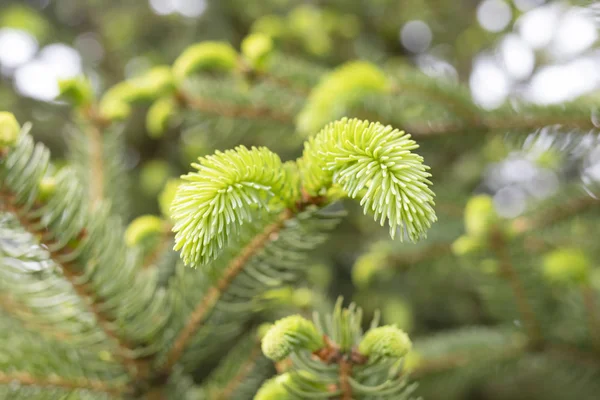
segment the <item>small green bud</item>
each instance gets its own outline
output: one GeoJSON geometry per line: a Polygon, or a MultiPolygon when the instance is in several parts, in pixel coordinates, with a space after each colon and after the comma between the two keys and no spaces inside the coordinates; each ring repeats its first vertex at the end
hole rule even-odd
{"type": "Polygon", "coordinates": [[[260,325],[259,325],[256,331],[256,334],[257,338],[262,340],[267,333],[273,325],[274,324],[268,323],[264,323],[260,325]]]}
{"type": "Polygon", "coordinates": [[[150,137],[156,139],[162,137],[168,126],[169,122],[174,115],[176,110],[176,104],[171,98],[165,97],[167,98],[161,98],[154,102],[147,112],[146,119],[146,127],[150,137]]]}
{"type": "Polygon", "coordinates": [[[264,382],[254,397],[254,400],[291,400],[292,398],[286,389],[286,386],[292,385],[290,373],[285,373],[273,378],[268,380],[264,382]]]}
{"type": "Polygon", "coordinates": [[[100,103],[99,108],[99,112],[102,117],[112,121],[120,121],[126,119],[131,113],[131,106],[127,102],[121,101],[116,98],[107,97],[105,96],[100,103]]]}
{"type": "Polygon", "coordinates": [[[552,283],[575,284],[579,284],[587,282],[589,278],[590,268],[590,263],[584,252],[576,248],[564,248],[553,251],[545,256],[543,262],[543,274],[546,279],[552,283]]]}
{"type": "Polygon", "coordinates": [[[313,293],[310,289],[306,288],[299,288],[293,291],[292,300],[295,306],[301,308],[307,308],[311,306],[313,301],[313,293]]]}
{"type": "Polygon", "coordinates": [[[477,238],[488,234],[497,222],[499,219],[494,206],[492,198],[487,195],[478,195],[471,198],[466,205],[464,218],[466,231],[469,236],[477,238]]]}
{"type": "Polygon", "coordinates": [[[480,262],[480,269],[483,273],[491,275],[495,275],[499,273],[499,264],[497,259],[489,258],[485,259],[480,262]]]}
{"type": "Polygon", "coordinates": [[[393,325],[389,325],[370,330],[363,338],[358,348],[359,352],[366,356],[399,358],[405,355],[411,350],[412,346],[411,340],[405,332],[393,325]]]}
{"type": "Polygon", "coordinates": [[[382,308],[382,315],[386,323],[392,324],[406,331],[410,331],[412,329],[414,322],[413,314],[410,305],[406,301],[398,299],[389,299],[382,308]]]}
{"type": "Polygon", "coordinates": [[[56,188],[56,181],[54,177],[50,176],[45,176],[47,177],[43,177],[39,184],[38,189],[38,199],[41,201],[45,201],[49,199],[55,192],[56,188]]]}
{"type": "Polygon", "coordinates": [[[92,87],[89,81],[85,78],[80,76],[75,78],[60,80],[58,83],[60,92],[59,97],[68,101],[76,107],[85,107],[90,105],[94,99],[94,95],[92,87]]]}
{"type": "Polygon", "coordinates": [[[8,112],[0,112],[0,147],[13,146],[17,142],[21,129],[20,125],[13,114],[8,112]]]}
{"type": "Polygon", "coordinates": [[[152,68],[140,76],[130,79],[127,83],[132,89],[130,101],[142,101],[155,99],[165,95],[173,91],[175,87],[174,82],[173,75],[170,67],[166,66],[158,66],[152,68]]]}
{"type": "Polygon", "coordinates": [[[175,197],[176,192],[178,187],[182,180],[178,179],[169,179],[166,183],[158,198],[159,207],[162,215],[170,219],[171,213],[171,206],[175,197]]]}
{"type": "Polygon", "coordinates": [[[368,287],[378,273],[389,265],[389,249],[384,245],[377,244],[367,252],[358,257],[354,264],[352,271],[352,280],[356,287],[361,288],[368,287]]]}
{"type": "Polygon", "coordinates": [[[279,320],[271,328],[264,337],[262,341],[262,350],[266,357],[274,361],[280,361],[286,358],[293,352],[303,349],[311,351],[315,351],[321,349],[324,345],[322,335],[319,334],[312,322],[298,315],[292,315],[279,320]]]}
{"type": "Polygon", "coordinates": [[[420,353],[419,353],[413,349],[406,354],[404,358],[404,362],[403,367],[404,371],[410,372],[414,370],[420,366],[423,362],[423,358],[420,353]]]}
{"type": "Polygon", "coordinates": [[[132,247],[138,245],[147,238],[154,236],[162,232],[164,228],[164,221],[158,217],[153,215],[144,215],[135,219],[130,223],[125,232],[125,241],[128,247],[132,247]]]}
{"type": "Polygon", "coordinates": [[[223,42],[216,42],[206,41],[189,47],[177,58],[173,65],[173,74],[176,80],[180,81],[197,71],[204,70],[231,71],[237,66],[238,54],[230,44],[223,42]]]}
{"type": "Polygon", "coordinates": [[[171,176],[171,168],[168,162],[156,158],[155,160],[151,160],[142,165],[142,167],[140,171],[139,180],[140,187],[143,193],[151,197],[157,196],[171,176]]]}
{"type": "Polygon", "coordinates": [[[271,15],[265,15],[261,17],[252,24],[251,31],[257,33],[262,33],[267,35],[273,38],[280,38],[286,34],[286,26],[284,21],[282,17],[275,15],[269,14],[271,15]]]}
{"type": "Polygon", "coordinates": [[[451,247],[452,253],[458,256],[461,256],[473,253],[478,251],[483,248],[483,244],[479,238],[465,235],[461,236],[452,243],[451,247]]]}
{"type": "Polygon", "coordinates": [[[273,41],[268,35],[260,33],[255,33],[246,37],[242,42],[241,47],[242,53],[250,63],[253,68],[257,70],[263,70],[267,65],[273,52],[273,41]]]}

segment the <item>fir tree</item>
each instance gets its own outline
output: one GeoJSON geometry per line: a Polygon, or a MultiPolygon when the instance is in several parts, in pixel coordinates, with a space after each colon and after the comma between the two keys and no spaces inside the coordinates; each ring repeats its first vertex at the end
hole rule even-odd
{"type": "MultiPolygon", "coordinates": [[[[230,31],[231,40],[183,41],[179,55],[164,55],[151,67],[125,79],[114,57],[126,53],[124,46],[101,64],[111,84],[100,90],[85,75],[61,80],[58,102],[47,107],[68,112],[68,125],[43,136],[53,126],[27,122],[16,105],[0,113],[0,399],[341,399],[468,399],[497,400],[596,399],[600,390],[600,327],[597,228],[598,206],[593,179],[585,175],[597,158],[597,98],[594,94],[547,106],[514,100],[491,110],[478,105],[462,82],[430,75],[387,57],[396,51],[388,33],[394,14],[445,12],[431,19],[456,17],[457,38],[475,40],[459,6],[430,2],[363,4],[333,1],[327,6],[271,2],[245,7],[246,2],[230,0],[210,5],[207,15],[230,31]],[[541,196],[528,181],[535,198],[516,218],[502,213],[494,187],[486,186],[483,171],[512,158],[526,159],[558,188],[555,194],[541,196]],[[132,168],[132,147],[139,149],[140,163],[132,168]],[[64,158],[55,138],[66,141],[64,158]]],[[[10,7],[5,20],[41,34],[47,27],[30,8],[10,7]]],[[[97,4],[89,2],[87,20],[101,14],[97,4]]],[[[468,57],[454,49],[458,73],[468,57]]],[[[496,38],[484,36],[475,47],[493,43],[496,38]]],[[[123,16],[136,7],[123,4],[123,16]]]]}

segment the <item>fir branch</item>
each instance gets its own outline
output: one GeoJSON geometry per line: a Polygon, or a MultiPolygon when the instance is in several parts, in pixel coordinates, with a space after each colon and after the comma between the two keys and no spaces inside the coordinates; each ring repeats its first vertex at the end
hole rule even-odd
{"type": "Polygon", "coordinates": [[[104,172],[103,153],[102,134],[99,128],[95,126],[93,126],[86,132],[89,137],[91,160],[91,176],[89,190],[89,198],[93,209],[97,208],[104,196],[104,172]]]}
{"type": "MultiPolygon", "coordinates": [[[[67,245],[56,250],[57,247],[48,231],[39,220],[32,220],[27,217],[27,213],[19,208],[19,205],[15,203],[13,196],[3,191],[0,191],[0,204],[4,210],[13,214],[17,219],[22,227],[29,233],[35,237],[39,237],[40,244],[46,246],[51,260],[59,267],[65,278],[71,285],[76,293],[87,307],[89,312],[93,315],[99,326],[103,331],[117,346],[119,350],[116,355],[126,365],[133,368],[137,362],[130,356],[133,349],[132,345],[128,343],[116,333],[112,326],[113,322],[102,310],[102,305],[93,294],[93,290],[84,281],[78,267],[72,263],[64,260],[69,258],[70,253],[76,250],[67,245]]],[[[40,215],[39,210],[42,208],[40,204],[34,204],[31,210],[27,210],[31,215],[31,211],[40,215]]],[[[80,240],[84,240],[88,234],[84,229],[80,231],[78,236],[80,240]]]]}
{"type": "Polygon", "coordinates": [[[170,246],[172,242],[173,236],[171,230],[171,226],[163,228],[165,229],[160,233],[160,238],[157,244],[153,248],[144,258],[142,262],[142,269],[146,270],[153,266],[158,262],[160,258],[165,252],[170,250],[170,246]]]}
{"type": "Polygon", "coordinates": [[[115,396],[121,396],[127,393],[125,386],[118,386],[109,384],[100,380],[82,379],[68,379],[57,376],[37,377],[25,372],[17,372],[5,373],[0,370],[0,384],[13,385],[16,383],[20,386],[30,386],[44,388],[59,388],[69,390],[76,390],[81,389],[104,393],[115,396]]]}
{"type": "Polygon", "coordinates": [[[38,332],[42,335],[50,337],[58,341],[68,342],[73,339],[73,334],[59,329],[60,327],[55,324],[51,324],[38,321],[34,312],[25,304],[19,302],[12,298],[10,294],[5,295],[0,295],[0,310],[6,314],[11,316],[20,321],[25,328],[38,332]]]}
{"type": "Polygon", "coordinates": [[[168,374],[180,358],[194,334],[202,325],[223,293],[225,292],[234,280],[243,270],[248,260],[266,246],[268,242],[276,239],[280,230],[284,227],[285,222],[295,216],[289,209],[285,209],[279,216],[276,222],[268,226],[245,247],[241,251],[237,257],[231,261],[216,284],[211,287],[192,313],[186,325],[175,340],[167,356],[167,360],[163,366],[162,371],[168,374]]]}
{"type": "Polygon", "coordinates": [[[596,301],[596,296],[595,292],[589,283],[584,283],[581,287],[581,291],[589,329],[589,334],[594,348],[597,353],[600,354],[600,316],[598,312],[596,301]]]}
{"type": "Polygon", "coordinates": [[[446,372],[458,368],[462,368],[479,361],[486,360],[500,361],[507,360],[518,357],[526,352],[527,348],[521,343],[513,344],[494,352],[491,356],[487,354],[482,358],[481,354],[474,355],[467,353],[458,353],[450,354],[435,358],[423,361],[410,373],[411,378],[418,379],[429,375],[446,372]]]}
{"type": "Polygon", "coordinates": [[[495,254],[499,262],[501,276],[506,279],[511,287],[518,310],[526,328],[530,346],[537,348],[542,345],[543,338],[540,327],[532,307],[527,298],[527,295],[520,278],[513,266],[505,239],[501,231],[493,230],[490,240],[491,247],[495,254]]]}
{"type": "Polygon", "coordinates": [[[522,218],[516,219],[513,226],[516,233],[522,234],[527,232],[544,228],[574,216],[578,214],[589,210],[600,205],[600,200],[587,195],[586,196],[568,200],[553,208],[542,212],[538,215],[530,218],[522,218]]]}
{"type": "Polygon", "coordinates": [[[442,122],[434,123],[430,122],[418,125],[414,124],[406,127],[406,130],[410,132],[416,137],[431,138],[442,136],[468,134],[478,134],[490,132],[522,131],[529,133],[533,130],[547,126],[558,125],[568,128],[577,129],[586,132],[591,129],[596,129],[591,117],[581,117],[581,115],[572,116],[568,115],[554,116],[537,116],[517,115],[500,117],[482,115],[478,122],[474,122],[466,125],[462,122],[442,122]]]}
{"type": "Polygon", "coordinates": [[[347,358],[342,358],[339,362],[339,384],[341,392],[340,400],[353,400],[352,387],[349,379],[352,375],[352,365],[351,361],[346,359],[347,358]]]}
{"type": "Polygon", "coordinates": [[[255,367],[257,362],[262,355],[260,342],[257,342],[253,347],[251,352],[247,359],[240,367],[238,372],[220,392],[216,393],[211,396],[211,400],[225,400],[232,399],[237,388],[252,371],[255,367]]]}
{"type": "Polygon", "coordinates": [[[294,120],[293,116],[277,110],[262,106],[262,107],[245,106],[230,104],[218,103],[208,99],[190,95],[180,90],[175,95],[176,100],[184,107],[211,114],[233,118],[265,120],[270,120],[292,125],[294,120]]]}

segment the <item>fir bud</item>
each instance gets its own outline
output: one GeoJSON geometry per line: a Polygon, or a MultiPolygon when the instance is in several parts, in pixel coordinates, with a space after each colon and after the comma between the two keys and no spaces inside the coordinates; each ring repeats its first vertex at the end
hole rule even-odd
{"type": "Polygon", "coordinates": [[[242,42],[241,47],[242,53],[254,70],[263,70],[268,64],[273,53],[273,41],[268,35],[260,33],[255,33],[246,37],[242,42]]]}
{"type": "Polygon", "coordinates": [[[20,125],[13,114],[8,112],[0,112],[0,147],[4,147],[13,146],[17,142],[21,129],[20,125]]]}
{"type": "Polygon", "coordinates": [[[498,222],[499,218],[495,210],[492,198],[487,195],[478,195],[471,198],[466,205],[464,219],[466,232],[470,236],[476,238],[482,237],[488,234],[498,222]]]}
{"type": "Polygon", "coordinates": [[[154,102],[147,112],[146,119],[146,127],[150,137],[156,139],[162,137],[168,126],[169,122],[175,114],[176,108],[175,102],[171,98],[165,97],[167,98],[161,98],[154,102]]]}
{"type": "Polygon", "coordinates": [[[587,282],[589,278],[590,268],[590,263],[584,252],[579,249],[573,248],[563,248],[553,251],[545,256],[543,262],[543,274],[546,279],[552,283],[573,284],[579,284],[587,282]]]}
{"type": "Polygon", "coordinates": [[[214,42],[206,41],[189,47],[177,58],[173,65],[173,74],[176,80],[180,81],[186,78],[191,74],[200,70],[213,70],[226,72],[232,70],[236,67],[238,59],[238,54],[230,44],[222,42],[214,42]]]}
{"type": "Polygon", "coordinates": [[[156,216],[152,215],[143,215],[133,220],[126,229],[125,236],[125,241],[128,247],[132,247],[141,244],[144,240],[160,233],[164,228],[164,224],[163,220],[156,216]]]}
{"type": "Polygon", "coordinates": [[[380,357],[387,357],[398,358],[404,356],[411,350],[412,346],[411,340],[405,332],[393,325],[375,328],[369,331],[363,338],[358,348],[359,352],[365,356],[380,357]]]}
{"type": "Polygon", "coordinates": [[[471,236],[466,235],[462,235],[453,242],[451,246],[451,249],[454,254],[458,256],[461,256],[474,253],[483,248],[483,246],[479,238],[471,236]]]}
{"type": "Polygon", "coordinates": [[[271,327],[262,340],[262,350],[266,357],[274,361],[280,361],[286,358],[292,353],[302,349],[312,351],[320,350],[324,345],[322,335],[320,335],[312,322],[298,315],[292,315],[278,321],[271,327]]]}
{"type": "Polygon", "coordinates": [[[59,97],[66,100],[76,107],[85,107],[90,105],[93,101],[94,95],[92,87],[89,81],[85,78],[80,76],[75,78],[60,80],[58,83],[60,92],[59,97]]]}
{"type": "Polygon", "coordinates": [[[183,182],[179,179],[169,179],[166,183],[158,198],[159,207],[162,215],[170,219],[171,213],[171,206],[175,197],[178,186],[183,182]]]}
{"type": "Polygon", "coordinates": [[[285,387],[291,385],[291,377],[289,373],[285,373],[273,378],[265,381],[254,397],[254,400],[287,400],[292,398],[285,387]]]}
{"type": "Polygon", "coordinates": [[[56,179],[51,176],[47,176],[42,178],[39,184],[38,189],[38,199],[41,201],[45,201],[49,199],[55,192],[56,188],[56,179]]]}

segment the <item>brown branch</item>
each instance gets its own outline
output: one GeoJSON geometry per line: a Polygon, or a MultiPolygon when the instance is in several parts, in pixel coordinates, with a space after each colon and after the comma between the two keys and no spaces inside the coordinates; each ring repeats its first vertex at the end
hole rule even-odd
{"type": "Polygon", "coordinates": [[[243,270],[247,262],[270,242],[276,239],[280,230],[282,229],[286,221],[292,218],[294,214],[291,210],[287,209],[279,215],[276,222],[268,226],[247,245],[243,249],[238,256],[231,261],[216,285],[210,287],[204,297],[191,314],[187,323],[174,342],[168,354],[167,359],[162,368],[162,372],[168,374],[173,367],[179,360],[190,341],[193,336],[202,325],[223,293],[228,289],[235,279],[243,270]]]}
{"type": "Polygon", "coordinates": [[[73,339],[73,335],[69,332],[61,331],[56,325],[38,321],[39,319],[31,309],[27,305],[17,301],[9,294],[5,295],[0,295],[0,308],[5,313],[12,316],[21,322],[24,327],[32,331],[38,332],[43,335],[59,341],[68,341],[73,339]]]}
{"type": "Polygon", "coordinates": [[[75,390],[79,389],[105,393],[115,396],[120,396],[127,393],[126,388],[122,386],[111,385],[100,380],[80,379],[68,379],[56,376],[37,377],[25,372],[16,372],[8,373],[0,372],[0,384],[18,384],[18,386],[27,386],[53,388],[60,388],[68,390],[75,390]]]}
{"type": "Polygon", "coordinates": [[[234,118],[271,120],[287,124],[293,124],[294,120],[294,116],[266,107],[243,106],[241,105],[227,104],[215,102],[209,99],[197,97],[193,97],[179,90],[175,95],[178,102],[183,106],[203,112],[234,118]]]}
{"type": "Polygon", "coordinates": [[[446,106],[450,109],[457,115],[465,119],[462,123],[462,127],[466,124],[479,124],[480,117],[477,113],[477,108],[472,108],[446,93],[439,91],[434,93],[430,91],[425,87],[417,85],[414,85],[407,81],[403,81],[399,85],[392,88],[392,95],[402,95],[404,92],[415,93],[422,96],[427,99],[446,106]]]}
{"type": "Polygon", "coordinates": [[[156,264],[159,258],[169,249],[171,242],[172,237],[171,226],[165,228],[161,235],[159,243],[154,247],[150,253],[145,256],[142,265],[142,269],[147,269],[156,264]]]}
{"type": "Polygon", "coordinates": [[[234,392],[248,375],[250,374],[256,365],[257,360],[259,359],[262,354],[260,342],[254,346],[251,353],[246,361],[240,368],[238,372],[220,392],[210,397],[214,400],[224,400],[233,399],[234,392]]]}
{"type": "Polygon", "coordinates": [[[534,312],[527,298],[527,295],[519,276],[512,264],[506,242],[502,232],[496,230],[491,233],[490,244],[499,262],[500,270],[502,277],[507,280],[512,290],[514,298],[516,302],[519,313],[525,326],[530,344],[534,348],[540,347],[543,339],[540,327],[534,312]]]}
{"type": "Polygon", "coordinates": [[[590,337],[595,350],[600,354],[600,320],[597,307],[596,306],[596,301],[595,297],[596,295],[592,287],[586,282],[581,288],[585,310],[588,322],[589,330],[590,337]]]}
{"type": "MultiPolygon", "coordinates": [[[[443,356],[433,359],[424,361],[415,368],[410,374],[411,378],[420,378],[429,375],[439,373],[466,366],[473,362],[486,360],[485,355],[482,358],[479,354],[474,356],[474,355],[466,353],[457,353],[443,356]]],[[[499,361],[509,359],[524,353],[527,349],[523,344],[510,344],[505,348],[500,350],[491,357],[494,361],[499,361]]]]}
{"type": "MultiPolygon", "coordinates": [[[[116,354],[123,364],[131,368],[137,365],[137,361],[131,358],[132,345],[119,336],[112,326],[113,322],[109,316],[102,310],[102,305],[93,294],[93,289],[86,283],[82,283],[80,268],[72,262],[65,262],[61,261],[73,250],[68,245],[57,250],[52,250],[54,243],[51,238],[52,234],[45,228],[40,228],[39,217],[35,220],[28,219],[25,214],[20,212],[18,208],[14,203],[12,196],[4,192],[0,192],[0,206],[5,210],[15,215],[22,227],[35,237],[38,237],[41,243],[47,246],[50,258],[61,270],[65,278],[71,285],[77,295],[83,299],[83,304],[87,307],[89,312],[94,316],[99,326],[109,338],[113,340],[117,345],[119,350],[116,354]]],[[[87,232],[83,229],[79,235],[80,239],[86,238],[87,232]]],[[[33,207],[39,209],[39,204],[33,207]]]]}
{"type": "Polygon", "coordinates": [[[522,218],[516,219],[513,225],[516,233],[524,233],[549,226],[573,216],[582,212],[584,212],[596,206],[600,205],[600,200],[594,198],[589,196],[573,199],[562,203],[558,206],[540,213],[538,216],[530,218],[522,218]]]}
{"type": "Polygon", "coordinates": [[[529,131],[547,126],[556,125],[560,125],[565,127],[586,130],[596,128],[591,118],[583,118],[579,116],[574,118],[568,116],[556,117],[536,117],[515,115],[514,117],[508,116],[504,118],[493,117],[481,118],[478,123],[471,123],[467,125],[461,122],[443,122],[429,123],[418,125],[410,125],[404,128],[406,131],[416,137],[435,137],[445,135],[483,133],[488,132],[518,130],[524,130],[529,131]]]}
{"type": "Polygon", "coordinates": [[[346,358],[342,357],[339,363],[339,382],[341,393],[340,400],[353,400],[352,392],[352,388],[350,383],[349,378],[352,374],[352,362],[346,358]]]}

